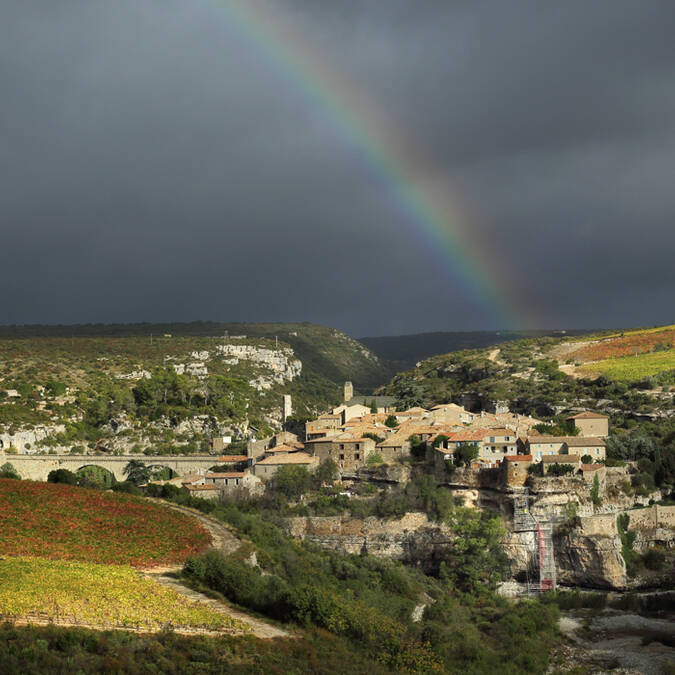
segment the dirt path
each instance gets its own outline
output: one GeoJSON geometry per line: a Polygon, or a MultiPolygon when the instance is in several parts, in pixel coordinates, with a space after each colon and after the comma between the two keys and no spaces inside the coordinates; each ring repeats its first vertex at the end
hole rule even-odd
{"type": "MultiPolygon", "coordinates": [[[[202,513],[198,510],[170,503],[160,499],[148,498],[152,501],[162,506],[179,512],[183,514],[194,518],[200,522],[210,533],[212,540],[211,547],[221,552],[225,555],[233,553],[241,546],[241,542],[224,523],[202,513]]],[[[154,575],[180,572],[182,569],[182,565],[172,565],[174,566],[154,567],[145,569],[141,571],[154,575]]]]}
{"type": "Polygon", "coordinates": [[[290,632],[236,609],[221,601],[209,597],[204,594],[184,586],[174,578],[162,575],[147,575],[162,584],[171,588],[178,593],[193,601],[208,605],[210,609],[241,621],[251,626],[251,634],[257,637],[262,638],[293,637],[290,632]]]}
{"type": "MultiPolygon", "coordinates": [[[[141,570],[145,576],[171,588],[189,599],[207,605],[213,610],[242,621],[250,626],[252,635],[262,638],[292,637],[291,633],[237,609],[224,602],[211,598],[204,594],[184,586],[176,579],[166,575],[170,573],[176,573],[182,571],[182,565],[171,567],[158,567],[141,570]]],[[[169,503],[160,499],[151,499],[156,503],[184,514],[195,518],[208,530],[212,538],[212,547],[226,555],[234,552],[241,546],[241,542],[224,523],[191,508],[169,503]]]]}
{"type": "Polygon", "coordinates": [[[505,366],[508,364],[499,357],[501,351],[499,348],[495,348],[488,353],[488,359],[493,362],[501,366],[505,366]]]}

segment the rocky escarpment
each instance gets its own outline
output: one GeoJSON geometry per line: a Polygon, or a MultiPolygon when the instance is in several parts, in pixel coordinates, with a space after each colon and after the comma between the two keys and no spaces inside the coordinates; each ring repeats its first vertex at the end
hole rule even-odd
{"type": "Polygon", "coordinates": [[[353,554],[368,553],[372,555],[400,560],[409,564],[420,564],[427,572],[435,571],[439,562],[440,554],[449,541],[450,531],[448,527],[431,522],[424,513],[413,512],[407,514],[399,519],[382,519],[370,517],[364,519],[345,516],[323,517],[300,517],[286,519],[286,529],[291,536],[317,544],[326,549],[342,551],[353,554]]]}
{"type": "MultiPolygon", "coordinates": [[[[553,539],[557,582],[566,585],[612,589],[625,589],[627,584],[626,567],[621,552],[621,543],[617,532],[604,534],[595,531],[590,532],[584,526],[582,518],[576,527],[555,532],[553,539]]],[[[538,542],[536,531],[510,532],[502,539],[503,549],[509,560],[512,579],[521,582],[537,579],[536,563],[538,542]]]]}

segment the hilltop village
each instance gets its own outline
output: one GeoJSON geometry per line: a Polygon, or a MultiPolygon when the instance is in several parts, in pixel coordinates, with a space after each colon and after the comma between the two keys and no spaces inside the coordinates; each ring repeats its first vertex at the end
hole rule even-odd
{"type": "MultiPolygon", "coordinates": [[[[605,415],[586,411],[570,416],[567,421],[577,435],[561,436],[545,435],[533,428],[543,422],[535,418],[505,411],[493,414],[482,411],[475,414],[454,403],[434,405],[430,410],[419,407],[397,412],[394,396],[355,396],[351,382],[345,382],[343,403],[306,424],[303,435],[282,431],[268,438],[248,441],[246,455],[223,454],[218,460],[224,469],[173,479],[192,493],[203,498],[217,499],[224,493],[244,489],[254,494],[260,494],[282,466],[301,466],[312,472],[327,459],[335,463],[344,484],[359,479],[359,470],[384,465],[406,464],[412,457],[425,458],[438,470],[464,467],[478,473],[499,470],[502,483],[506,486],[523,486],[529,475],[564,475],[575,474],[592,481],[595,475],[604,476],[605,446],[609,418],[605,415]]],[[[229,439],[214,438],[211,443],[214,450],[226,450],[229,439]]],[[[291,403],[288,395],[284,401],[284,413],[289,416],[291,403]]]]}

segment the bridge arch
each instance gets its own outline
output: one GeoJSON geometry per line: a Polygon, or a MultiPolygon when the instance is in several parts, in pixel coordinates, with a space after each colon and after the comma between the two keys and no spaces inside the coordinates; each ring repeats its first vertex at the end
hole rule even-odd
{"type": "Polygon", "coordinates": [[[113,472],[99,464],[87,464],[78,468],[75,473],[79,480],[96,487],[105,488],[111,488],[117,481],[113,472]]]}
{"type": "Polygon", "coordinates": [[[158,463],[156,464],[148,464],[147,467],[150,470],[151,480],[170,480],[178,475],[176,470],[165,464],[158,463]]]}

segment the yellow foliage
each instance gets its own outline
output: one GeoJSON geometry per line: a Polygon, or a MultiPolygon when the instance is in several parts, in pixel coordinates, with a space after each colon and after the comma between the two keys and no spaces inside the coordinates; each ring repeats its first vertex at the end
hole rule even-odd
{"type": "Polygon", "coordinates": [[[65,561],[55,561],[28,557],[0,558],[0,616],[8,619],[34,616],[41,618],[110,627],[125,627],[153,630],[165,628],[199,628],[212,630],[231,629],[248,630],[246,624],[189,599],[128,567],[65,561]]]}

